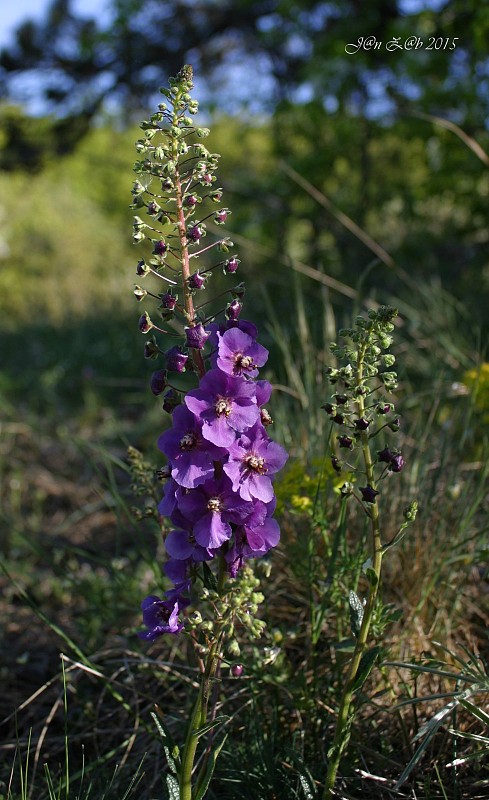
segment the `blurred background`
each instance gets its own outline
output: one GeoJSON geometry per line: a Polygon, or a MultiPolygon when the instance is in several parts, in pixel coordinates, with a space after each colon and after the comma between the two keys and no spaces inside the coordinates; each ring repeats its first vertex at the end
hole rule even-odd
{"type": "Polygon", "coordinates": [[[487,158],[489,7],[479,3],[405,0],[363,2],[173,0],[169,2],[131,0],[36,3],[24,0],[2,10],[0,138],[0,287],[2,354],[0,388],[7,401],[42,409],[86,402],[86,396],[109,388],[114,403],[114,380],[137,381],[142,369],[131,321],[131,261],[129,194],[137,122],[158,103],[158,88],[186,62],[193,63],[203,119],[213,127],[212,148],[222,153],[221,182],[233,214],[231,228],[242,251],[243,269],[257,314],[265,314],[264,291],[272,290],[281,316],[292,311],[294,275],[309,273],[301,282],[311,316],[321,317],[316,301],[318,285],[324,287],[334,308],[350,310],[352,298],[401,296],[417,316],[433,315],[432,303],[439,300],[440,323],[450,332],[455,312],[460,333],[472,338],[486,325],[489,284],[487,209],[489,174],[487,158]],[[389,50],[386,45],[396,37],[401,46],[389,50]],[[433,288],[423,302],[416,295],[433,288]],[[411,50],[414,36],[423,44],[411,50]],[[368,41],[354,52],[361,38],[368,41]]]}

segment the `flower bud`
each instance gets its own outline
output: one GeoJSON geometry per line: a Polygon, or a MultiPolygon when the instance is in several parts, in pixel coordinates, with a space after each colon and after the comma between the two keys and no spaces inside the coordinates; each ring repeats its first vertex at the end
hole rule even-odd
{"type": "Polygon", "coordinates": [[[244,297],[245,291],[245,284],[242,282],[234,287],[230,290],[233,297],[234,298],[241,299],[244,297]]]}
{"type": "Polygon", "coordinates": [[[145,343],[144,350],[144,357],[148,359],[155,359],[159,354],[159,348],[156,341],[155,337],[151,337],[153,338],[149,340],[145,343]]]}
{"type": "Polygon", "coordinates": [[[376,497],[380,493],[374,489],[368,483],[366,487],[359,487],[360,493],[361,491],[363,501],[372,504],[376,503],[376,497]]]}
{"type": "Polygon", "coordinates": [[[147,207],[147,211],[150,216],[156,216],[160,210],[160,206],[154,201],[152,201],[148,203],[147,207]]]}
{"type": "Polygon", "coordinates": [[[331,463],[335,471],[339,473],[342,471],[341,461],[335,456],[331,456],[331,463]]]}
{"type": "Polygon", "coordinates": [[[395,432],[399,431],[400,427],[400,418],[396,417],[393,421],[389,423],[388,427],[389,427],[391,431],[395,432]]]}
{"type": "Polygon", "coordinates": [[[214,222],[217,224],[224,224],[229,214],[230,213],[228,209],[222,209],[214,213],[214,222]]]}
{"type": "Polygon", "coordinates": [[[135,285],[134,292],[134,294],[139,303],[148,293],[147,290],[137,285],[135,285]]]}
{"type": "Polygon", "coordinates": [[[381,451],[377,451],[378,460],[379,462],[383,462],[389,464],[391,463],[393,456],[393,454],[391,450],[387,447],[386,447],[381,451]]]}
{"type": "Polygon", "coordinates": [[[180,347],[176,346],[165,352],[166,365],[168,370],[181,373],[185,372],[186,364],[190,356],[182,351],[180,347]]]}
{"type": "Polygon", "coordinates": [[[357,419],[354,420],[354,424],[358,431],[366,431],[370,424],[370,420],[364,417],[361,418],[357,419]]]}
{"type": "Polygon", "coordinates": [[[353,494],[353,484],[350,482],[346,482],[340,487],[340,492],[343,497],[347,497],[353,494]]]}
{"type": "Polygon", "coordinates": [[[412,501],[409,505],[404,511],[404,519],[408,522],[413,522],[416,517],[418,509],[418,505],[417,501],[412,501]]]}
{"type": "Polygon", "coordinates": [[[161,307],[165,309],[172,310],[174,309],[177,301],[177,296],[173,295],[170,291],[160,295],[161,303],[161,307]]]}
{"type": "Polygon", "coordinates": [[[393,472],[397,473],[401,471],[405,463],[404,459],[400,453],[393,455],[389,466],[389,470],[393,472]]]}
{"type": "Polygon", "coordinates": [[[164,395],[164,400],[162,406],[163,410],[170,414],[174,411],[174,410],[181,402],[181,395],[176,391],[171,389],[164,395]]]}
{"type": "Polygon", "coordinates": [[[158,370],[154,372],[153,371],[150,382],[150,386],[152,393],[156,396],[163,392],[167,385],[167,370],[158,370]]]}
{"type": "Polygon", "coordinates": [[[243,673],[244,672],[244,668],[242,664],[233,664],[231,668],[231,672],[232,676],[236,678],[240,677],[243,673]]]}
{"type": "Polygon", "coordinates": [[[149,271],[150,273],[150,267],[146,265],[144,260],[140,260],[137,265],[136,268],[136,272],[139,277],[144,277],[149,271]]]}
{"type": "Polygon", "coordinates": [[[189,195],[185,197],[184,201],[184,205],[189,208],[191,208],[195,207],[198,201],[197,197],[194,195],[189,195]]]}
{"type": "Polygon", "coordinates": [[[206,277],[202,275],[198,272],[194,272],[188,279],[188,284],[189,288],[193,290],[197,290],[205,288],[206,277]]]}
{"type": "Polygon", "coordinates": [[[139,319],[138,326],[141,333],[146,333],[150,331],[154,326],[147,312],[144,312],[139,319]]]}
{"type": "Polygon", "coordinates": [[[203,230],[199,225],[195,225],[188,229],[186,234],[188,242],[198,243],[203,235],[203,230]]]}
{"type": "Polygon", "coordinates": [[[240,262],[241,261],[234,256],[232,258],[227,260],[224,264],[223,270],[225,274],[234,274],[237,270],[240,262]]]}
{"type": "Polygon", "coordinates": [[[168,246],[164,240],[159,240],[154,242],[154,245],[152,253],[155,255],[160,256],[164,256],[168,250],[168,246]]]}
{"type": "Polygon", "coordinates": [[[375,410],[377,414],[384,415],[390,412],[393,404],[387,403],[383,404],[380,404],[376,406],[375,410]]]}
{"type": "Polygon", "coordinates": [[[236,639],[233,639],[227,643],[227,653],[232,657],[239,657],[239,656],[241,652],[239,644],[236,639]]]}
{"type": "Polygon", "coordinates": [[[339,445],[341,448],[352,449],[353,447],[353,441],[350,437],[346,436],[339,436],[338,439],[339,445]]]}
{"type": "Polygon", "coordinates": [[[242,306],[237,299],[234,299],[227,307],[225,312],[225,316],[230,320],[235,321],[238,319],[242,309],[242,306]]]}
{"type": "Polygon", "coordinates": [[[210,332],[206,331],[204,327],[201,323],[199,323],[192,327],[186,327],[185,330],[187,347],[200,350],[204,348],[206,342],[210,335],[210,332]]]}

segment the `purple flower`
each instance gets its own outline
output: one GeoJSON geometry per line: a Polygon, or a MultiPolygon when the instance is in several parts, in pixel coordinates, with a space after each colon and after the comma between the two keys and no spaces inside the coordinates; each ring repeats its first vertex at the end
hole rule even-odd
{"type": "Polygon", "coordinates": [[[142,602],[141,606],[143,613],[143,622],[149,630],[137,633],[139,637],[146,640],[153,640],[159,636],[166,633],[171,633],[176,634],[183,628],[183,624],[179,622],[178,617],[180,610],[179,603],[166,600],[162,600],[157,596],[147,596],[142,602]]]}
{"type": "Polygon", "coordinates": [[[202,378],[199,388],[187,393],[185,400],[187,406],[203,423],[202,434],[207,440],[220,447],[228,447],[236,440],[236,433],[243,432],[254,425],[259,418],[259,409],[256,403],[256,392],[254,384],[241,378],[234,378],[222,372],[218,369],[212,369],[202,378]]]}
{"type": "Polygon", "coordinates": [[[172,467],[172,478],[181,486],[188,488],[194,488],[214,475],[214,461],[218,461],[226,455],[226,451],[203,438],[201,424],[186,406],[180,405],[175,410],[173,416],[173,427],[162,434],[159,439],[158,445],[162,452],[170,459],[172,467]]]}
{"type": "Polygon", "coordinates": [[[185,369],[189,356],[182,351],[180,347],[176,346],[165,352],[166,365],[168,370],[183,373],[185,369]]]}
{"type": "Polygon", "coordinates": [[[197,544],[196,543],[193,536],[188,531],[182,530],[172,530],[165,539],[165,550],[174,562],[200,562],[209,560],[213,557],[213,553],[208,549],[197,544]]]}
{"type": "Polygon", "coordinates": [[[242,529],[245,535],[248,547],[244,549],[244,554],[248,557],[252,557],[265,554],[270,549],[278,544],[280,537],[280,531],[278,523],[269,515],[274,512],[275,502],[267,504],[256,499],[253,504],[253,509],[242,525],[242,529]]]}
{"type": "Polygon", "coordinates": [[[221,479],[208,481],[198,488],[182,497],[179,508],[183,515],[193,523],[193,533],[196,542],[206,549],[216,549],[231,538],[232,534],[231,522],[238,524],[253,511],[252,503],[244,501],[233,492],[231,481],[224,475],[221,479]]]}
{"type": "Polygon", "coordinates": [[[286,462],[288,455],[282,447],[269,439],[261,425],[256,425],[248,435],[243,435],[229,450],[229,461],[224,465],[223,469],[233,482],[233,490],[238,492],[243,499],[248,500],[256,499],[268,503],[274,498],[271,476],[281,468],[286,462]]]}
{"type": "Polygon", "coordinates": [[[196,326],[185,328],[187,346],[194,349],[203,349],[207,340],[211,336],[210,332],[205,330],[204,326],[199,322],[196,326]]]}
{"type": "Polygon", "coordinates": [[[338,436],[338,440],[340,448],[352,449],[353,445],[353,441],[350,437],[341,435],[343,436],[338,436]]]}
{"type": "Polygon", "coordinates": [[[228,330],[223,334],[218,334],[218,353],[217,364],[218,368],[230,375],[256,377],[258,373],[258,368],[264,365],[268,357],[268,351],[261,345],[255,342],[253,338],[236,327],[228,330]]]}
{"type": "Polygon", "coordinates": [[[360,493],[361,491],[363,501],[367,503],[376,503],[376,497],[380,493],[374,489],[369,484],[365,487],[359,487],[360,493]]]}

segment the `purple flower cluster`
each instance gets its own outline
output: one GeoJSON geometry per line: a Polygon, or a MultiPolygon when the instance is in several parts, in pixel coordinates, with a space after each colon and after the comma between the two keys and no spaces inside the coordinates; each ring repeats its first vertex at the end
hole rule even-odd
{"type": "Polygon", "coordinates": [[[213,348],[210,360],[211,368],[201,379],[198,387],[188,392],[184,403],[174,410],[172,428],[162,434],[159,440],[159,448],[168,458],[170,475],[159,509],[161,514],[169,518],[175,527],[166,538],[165,546],[169,559],[165,566],[166,573],[174,583],[174,588],[168,592],[166,602],[154,597],[145,609],[145,622],[151,630],[141,636],[152,639],[153,616],[159,620],[155,636],[165,632],[176,633],[181,629],[177,613],[185,605],[193,565],[224,555],[231,577],[235,576],[246,559],[263,555],[280,540],[279,526],[272,517],[276,503],[272,483],[273,477],[289,457],[284,449],[269,438],[265,426],[272,420],[263,406],[271,395],[271,384],[264,380],[257,380],[258,370],[267,361],[268,351],[256,341],[256,327],[249,322],[229,318],[225,324],[209,324],[203,332],[213,348]]]}

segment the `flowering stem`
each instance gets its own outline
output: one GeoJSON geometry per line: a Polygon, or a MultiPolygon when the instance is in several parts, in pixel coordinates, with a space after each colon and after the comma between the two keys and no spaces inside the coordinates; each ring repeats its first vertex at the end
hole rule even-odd
{"type": "MultiPolygon", "coordinates": [[[[371,523],[372,549],[372,571],[369,583],[369,591],[360,629],[353,654],[345,681],[336,723],[335,731],[326,778],[323,800],[330,800],[334,797],[333,790],[340,762],[350,737],[350,731],[353,714],[352,705],[356,688],[356,681],[362,658],[366,651],[368,638],[379,589],[383,553],[382,547],[378,504],[374,501],[371,505],[369,516],[371,523]]],[[[369,445],[369,437],[366,431],[362,431],[360,437],[362,453],[368,484],[375,490],[375,481],[372,457],[369,445]]],[[[357,369],[357,385],[361,385],[363,377],[363,363],[365,352],[365,346],[359,350],[357,369]]],[[[359,418],[363,417],[365,412],[365,399],[361,395],[357,400],[359,418]]]]}

